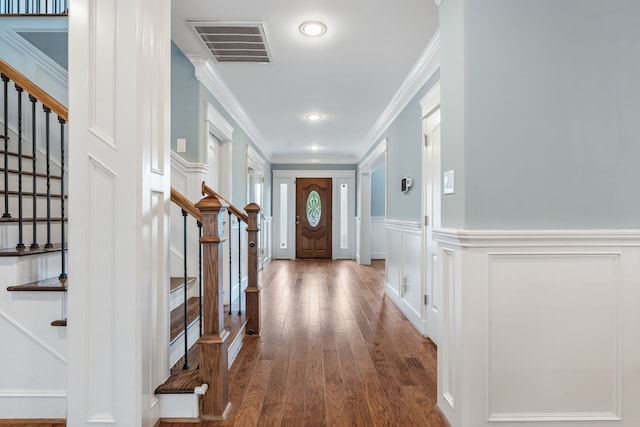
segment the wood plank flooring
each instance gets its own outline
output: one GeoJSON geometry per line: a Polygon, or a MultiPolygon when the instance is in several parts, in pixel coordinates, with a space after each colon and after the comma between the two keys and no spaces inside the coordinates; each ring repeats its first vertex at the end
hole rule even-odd
{"type": "MultiPolygon", "coordinates": [[[[260,337],[246,337],[243,347],[230,371],[230,399],[233,406],[226,420],[203,422],[201,426],[412,426],[445,427],[434,406],[436,401],[436,348],[431,341],[420,336],[390,300],[384,296],[384,263],[379,261],[370,266],[359,266],[353,261],[273,261],[261,272],[260,281],[262,288],[262,333],[260,337]]],[[[162,421],[161,427],[193,427],[193,423],[162,421]]]]}

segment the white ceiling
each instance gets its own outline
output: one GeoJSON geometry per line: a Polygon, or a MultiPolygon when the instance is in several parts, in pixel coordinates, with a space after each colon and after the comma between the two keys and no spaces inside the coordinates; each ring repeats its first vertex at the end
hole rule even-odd
{"type": "Polygon", "coordinates": [[[276,163],[305,161],[346,162],[355,163],[375,141],[367,141],[368,134],[396,93],[438,28],[437,8],[433,0],[324,0],[320,1],[284,0],[173,0],[172,5],[172,39],[186,55],[203,55],[212,62],[214,70],[235,97],[255,128],[248,132],[268,158],[276,163]],[[274,63],[217,63],[188,23],[190,21],[263,22],[274,63]],[[310,20],[322,21],[327,27],[326,35],[318,38],[305,37],[298,32],[299,24],[310,20]],[[311,123],[304,115],[313,112],[321,113],[324,119],[311,123]],[[320,147],[317,151],[311,151],[312,146],[320,147]]]}

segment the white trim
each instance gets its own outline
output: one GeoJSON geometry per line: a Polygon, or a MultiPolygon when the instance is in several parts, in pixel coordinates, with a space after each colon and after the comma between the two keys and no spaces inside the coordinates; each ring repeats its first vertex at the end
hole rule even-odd
{"type": "Polygon", "coordinates": [[[434,0],[437,7],[438,5],[438,8],[441,4],[442,0],[434,0]]]}
{"type": "Polygon", "coordinates": [[[387,146],[388,142],[387,138],[384,138],[366,158],[360,160],[358,164],[358,169],[368,171],[372,169],[374,165],[378,163],[379,159],[387,150],[387,146]]]}
{"type": "Polygon", "coordinates": [[[265,169],[266,161],[251,145],[247,145],[247,152],[248,166],[253,167],[258,170],[263,174],[265,169]]]}
{"type": "Polygon", "coordinates": [[[31,397],[44,398],[66,398],[67,394],[65,389],[0,389],[0,398],[27,398],[31,397]]]}
{"type": "Polygon", "coordinates": [[[436,110],[440,107],[441,93],[440,82],[439,80],[420,101],[422,112],[421,118],[424,119],[430,115],[436,110]]]}
{"type": "Polygon", "coordinates": [[[186,55],[194,67],[196,79],[200,81],[212,94],[229,114],[237,123],[264,154],[268,160],[270,157],[270,152],[265,149],[267,146],[266,142],[255,125],[230,89],[216,71],[212,62],[203,56],[199,55],[186,55]]]}
{"type": "Polygon", "coordinates": [[[356,170],[272,170],[273,178],[344,178],[355,178],[356,174],[356,170]]]}
{"type": "Polygon", "coordinates": [[[385,109],[359,145],[358,149],[359,157],[363,157],[371,146],[381,137],[383,133],[414,96],[424,85],[440,66],[440,32],[437,30],[416,63],[407,76],[401,86],[385,109]]]}
{"type": "MultiPolygon", "coordinates": [[[[59,84],[64,87],[68,87],[68,72],[50,57],[45,54],[24,38],[18,34],[18,31],[33,32],[39,32],[34,29],[14,29],[7,29],[4,38],[8,43],[20,51],[26,53],[38,61],[38,66],[46,73],[56,79],[59,84]]],[[[68,32],[61,29],[47,29],[39,31],[54,32],[68,32]]],[[[62,100],[57,99],[60,103],[62,100]]]]}
{"type": "Polygon", "coordinates": [[[311,154],[307,155],[284,155],[280,154],[271,156],[271,163],[290,164],[357,164],[358,158],[354,155],[325,155],[311,154]]]}
{"type": "Polygon", "coordinates": [[[203,163],[191,163],[186,160],[179,154],[172,150],[170,151],[172,166],[176,167],[179,171],[186,174],[189,173],[199,173],[206,174],[208,171],[208,165],[203,163]]]}
{"type": "Polygon", "coordinates": [[[414,232],[421,232],[422,228],[422,223],[415,221],[406,221],[400,220],[386,219],[385,224],[386,228],[395,229],[403,231],[414,232]]]}
{"type": "Polygon", "coordinates": [[[13,326],[25,336],[46,351],[52,356],[66,366],[67,364],[67,359],[61,354],[52,347],[19,323],[8,314],[0,310],[0,317],[4,318],[7,322],[13,326]]]}
{"type": "Polygon", "coordinates": [[[234,128],[210,102],[205,102],[206,113],[207,121],[211,126],[213,131],[213,135],[215,136],[224,143],[233,141],[232,140],[234,128]]]}
{"type": "Polygon", "coordinates": [[[594,246],[605,247],[640,247],[640,229],[622,230],[568,230],[564,229],[560,230],[471,230],[440,228],[433,231],[433,238],[441,243],[466,248],[493,247],[590,247],[594,246]]]}

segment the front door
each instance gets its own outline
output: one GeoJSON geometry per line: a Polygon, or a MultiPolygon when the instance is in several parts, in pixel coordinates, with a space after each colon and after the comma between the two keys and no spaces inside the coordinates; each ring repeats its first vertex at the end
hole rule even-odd
{"type": "Polygon", "coordinates": [[[332,259],[332,178],[296,178],[296,258],[302,259],[311,258],[332,259]]]}

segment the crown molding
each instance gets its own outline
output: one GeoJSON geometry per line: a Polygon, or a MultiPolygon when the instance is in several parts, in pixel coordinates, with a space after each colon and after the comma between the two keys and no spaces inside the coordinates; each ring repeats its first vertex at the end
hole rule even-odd
{"type": "Polygon", "coordinates": [[[384,132],[388,127],[440,66],[440,35],[439,30],[436,30],[429,43],[423,52],[386,108],[369,131],[359,146],[358,153],[358,158],[361,159],[367,152],[382,136],[384,132]]]}
{"type": "Polygon", "coordinates": [[[273,155],[271,158],[271,163],[276,164],[357,164],[357,157],[352,155],[325,155],[309,154],[307,155],[273,155]]]}
{"type": "Polygon", "coordinates": [[[269,151],[265,149],[267,144],[255,125],[237,99],[214,68],[214,64],[208,59],[201,55],[186,55],[195,68],[195,77],[199,81],[207,88],[223,107],[244,131],[269,161],[271,156],[269,151]]]}

